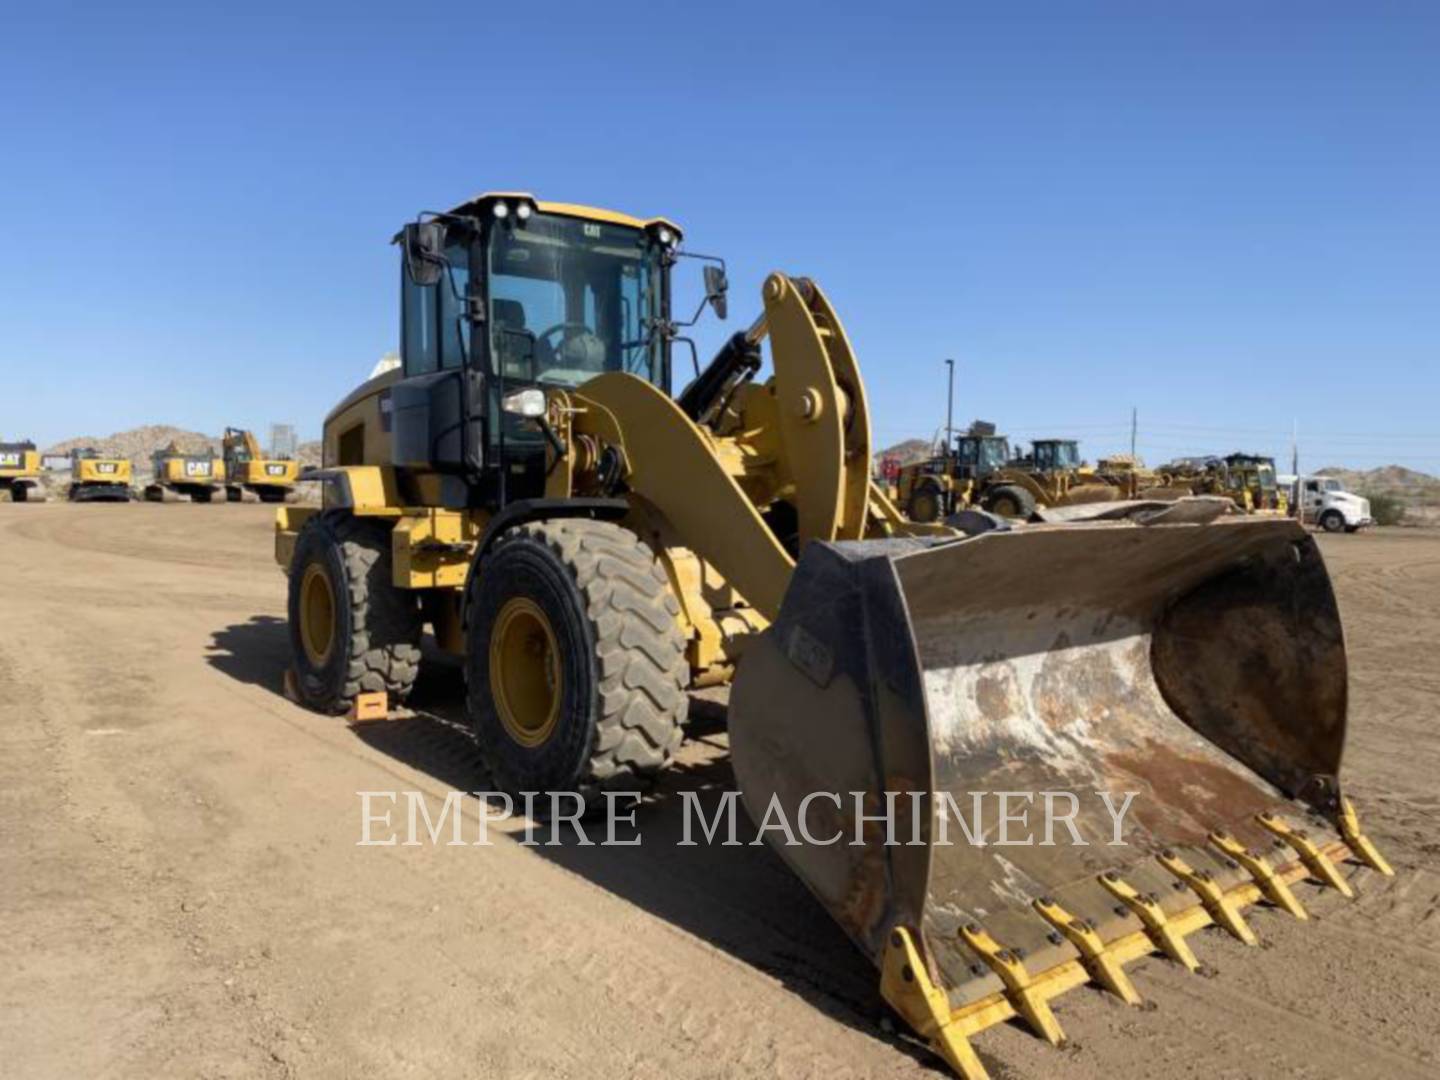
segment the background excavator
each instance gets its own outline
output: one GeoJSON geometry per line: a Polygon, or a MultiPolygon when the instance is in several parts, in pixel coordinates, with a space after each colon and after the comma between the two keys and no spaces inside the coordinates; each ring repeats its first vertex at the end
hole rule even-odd
{"type": "Polygon", "coordinates": [[[34,443],[28,440],[16,442],[0,442],[0,501],[27,502],[42,502],[47,500],[47,492],[40,478],[41,472],[40,455],[34,443]]]}
{"type": "MultiPolygon", "coordinates": [[[[775,848],[878,969],[882,996],[963,1076],[985,1075],[969,1038],[1014,1016],[1058,1043],[1050,999],[1089,980],[1132,1005],[1141,1000],[1123,965],[1153,951],[1196,968],[1188,938],[1207,924],[1254,942],[1242,909],[1263,900],[1303,918],[1302,877],[1349,892],[1341,858],[1389,871],[1362,834],[1338,780],[1347,706],[1344,642],[1333,593],[1315,542],[1294,522],[1218,516],[1212,499],[1154,505],[1123,521],[1002,528],[971,537],[906,521],[870,481],[871,427],[861,375],[840,320],[816,283],[775,272],[763,284],[763,313],[672,397],[679,326],[668,306],[681,231],[672,223],[501,192],[413,222],[402,229],[402,365],[358,386],[324,421],[321,508],[278,507],[275,555],[287,572],[294,692],[311,708],[344,713],[373,693],[400,701],[415,683],[424,629],[466,665],[467,711],[491,784],[507,791],[574,791],[592,805],[607,791],[640,789],[668,764],[682,739],[688,688],[734,680],[727,722],[736,780],[753,821],[779,807],[811,828],[805,842],[775,848]],[[991,790],[1079,795],[1072,824],[1087,846],[989,847],[942,841],[950,807],[991,790]],[[1095,792],[1133,797],[1127,846],[1111,847],[1112,821],[1096,809],[1095,792]],[[889,809],[904,843],[890,844],[879,816],[889,809]],[[834,832],[854,842],[811,843],[834,832]]],[[[724,268],[705,265],[706,300],[724,315],[724,268]]]]}
{"type": "Polygon", "coordinates": [[[222,452],[228,500],[234,502],[285,502],[295,498],[295,483],[298,477],[299,463],[291,457],[267,456],[251,431],[227,426],[222,439],[222,452]]]}
{"type": "Polygon", "coordinates": [[[226,474],[224,460],[214,454],[213,449],[203,453],[185,453],[174,441],[152,455],[152,479],[143,492],[146,501],[216,503],[226,501],[225,486],[226,474]]]}
{"type": "Polygon", "coordinates": [[[68,500],[74,502],[129,502],[132,497],[133,468],[130,459],[103,454],[93,448],[88,447],[71,450],[71,481],[67,493],[68,500]]]}

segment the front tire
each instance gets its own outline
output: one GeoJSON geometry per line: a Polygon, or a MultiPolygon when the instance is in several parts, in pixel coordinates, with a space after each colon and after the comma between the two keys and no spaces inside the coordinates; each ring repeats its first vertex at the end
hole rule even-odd
{"type": "Polygon", "coordinates": [[[920,486],[911,494],[906,507],[906,514],[910,521],[918,523],[932,523],[940,520],[944,511],[942,493],[937,485],[928,483],[920,486]]]}
{"type": "Polygon", "coordinates": [[[1002,485],[989,494],[985,500],[984,509],[1004,518],[1027,520],[1032,516],[1035,510],[1035,500],[1029,491],[1016,485],[1002,485]]]}
{"type": "Polygon", "coordinates": [[[688,667],[678,622],[679,608],[654,554],[635,534],[615,524],[584,519],[558,519],[525,524],[502,536],[474,574],[467,598],[467,712],[492,781],[506,793],[560,791],[577,792],[588,809],[596,807],[604,790],[644,791],[679,749],[687,706],[688,667]]]}
{"type": "Polygon", "coordinates": [[[342,512],[316,514],[304,525],[297,540],[289,576],[289,628],[297,687],[302,703],[319,711],[338,714],[349,711],[360,692],[386,692],[393,703],[406,699],[418,675],[422,623],[416,594],[393,586],[389,527],[342,512]]]}
{"type": "Polygon", "coordinates": [[[1337,533],[1345,530],[1345,523],[1343,515],[1337,511],[1332,510],[1326,512],[1321,516],[1320,525],[1325,532],[1332,533],[1337,533]]]}

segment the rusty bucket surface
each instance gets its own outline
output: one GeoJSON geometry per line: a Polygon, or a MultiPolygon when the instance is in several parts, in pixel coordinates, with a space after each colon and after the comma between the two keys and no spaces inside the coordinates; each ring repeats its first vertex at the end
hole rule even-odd
{"type": "Polygon", "coordinates": [[[1001,981],[960,930],[978,924],[1038,972],[1075,957],[1077,951],[1033,907],[1042,897],[1054,901],[1109,941],[1140,929],[1140,922],[1096,879],[1111,869],[1170,912],[1195,906],[1155,856],[1169,849],[1227,889],[1245,878],[1242,869],[1206,841],[1217,830],[1256,848],[1273,842],[1256,815],[1275,811],[1292,821],[1335,816],[1346,713],[1346,662],[1341,624],[1329,579],[1314,540],[1293,522],[1232,518],[1201,524],[1092,523],[1022,528],[957,540],[918,539],[808,545],[777,620],[745,654],[731,695],[730,728],[735,773],[750,816],[760,823],[774,800],[812,839],[775,847],[844,929],[878,964],[895,926],[917,932],[934,980],[956,1008],[1002,990],[1001,981]],[[1044,844],[1046,800],[1063,820],[1044,844]],[[1132,792],[1120,844],[1115,846],[1115,814],[1132,792]],[[1003,837],[997,818],[1002,791],[1013,816],[1003,837]],[[976,844],[961,830],[957,810],[975,834],[976,844]]]}

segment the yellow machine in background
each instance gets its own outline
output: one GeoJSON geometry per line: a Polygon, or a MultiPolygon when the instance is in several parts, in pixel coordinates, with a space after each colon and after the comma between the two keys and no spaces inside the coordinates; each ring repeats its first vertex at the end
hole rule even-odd
{"type": "MultiPolygon", "coordinates": [[[[775,848],[878,969],[882,995],[961,1074],[985,1075],[969,1037],[1017,1015],[1053,1042],[1062,1036],[1046,1002],[1089,979],[1137,1004],[1124,964],[1156,950],[1194,968],[1185,937],[1212,923],[1253,941],[1240,910],[1264,898],[1303,916],[1292,884],[1309,874],[1348,890],[1332,859],[1384,863],[1361,835],[1338,779],[1345,732],[1346,655],[1335,598],[1315,541],[1293,521],[1228,518],[1215,500],[1181,502],[1144,520],[1010,528],[973,536],[907,522],[870,481],[871,423],[858,365],[838,316],[816,283],[777,272],[765,279],[762,314],[672,397],[671,275],[681,231],[672,223],[506,193],[484,195],[403,229],[402,365],[359,386],[324,421],[323,507],[277,509],[276,558],[286,570],[294,689],[308,706],[338,714],[375,691],[402,700],[416,681],[424,631],[465,663],[466,709],[491,784],[510,792],[571,792],[593,808],[607,791],[639,791],[667,767],[682,739],[690,688],[734,680],[728,716],[734,773],[753,821],[805,821],[805,842],[775,848]],[[1088,845],[1016,846],[1000,858],[960,837],[950,808],[986,791],[1072,792],[1074,830],[1088,845]],[[1124,848],[1095,792],[1136,794],[1124,848]]],[[[706,300],[724,313],[724,270],[707,265],[706,300]]]]}
{"type": "Polygon", "coordinates": [[[222,448],[227,497],[231,502],[284,502],[293,499],[300,463],[289,457],[267,457],[254,436],[250,431],[227,426],[223,435],[222,448]]]}
{"type": "Polygon", "coordinates": [[[1173,483],[1167,475],[1160,471],[1148,467],[1138,458],[1128,454],[1119,454],[1097,460],[1094,472],[1098,478],[1116,488],[1123,499],[1143,499],[1172,500],[1196,494],[1185,485],[1173,483]]]}
{"type": "Polygon", "coordinates": [[[1013,455],[1008,437],[996,433],[994,425],[977,420],[966,433],[955,437],[952,448],[930,459],[902,467],[897,478],[897,501],[912,522],[936,522],[966,506],[976,506],[1003,517],[1026,520],[1039,508],[1076,505],[1130,498],[1122,487],[1083,464],[1074,440],[1035,440],[1028,455],[1013,455]]]}
{"type": "Polygon", "coordinates": [[[131,486],[133,475],[132,463],[127,458],[103,455],[91,447],[71,451],[71,481],[66,497],[73,502],[92,501],[129,502],[133,494],[131,486]]]}
{"type": "Polygon", "coordinates": [[[1039,508],[1076,505],[1117,500],[1126,497],[1121,489],[1105,480],[1082,461],[1076,440],[1041,439],[1033,441],[1028,455],[1018,455],[1004,466],[986,475],[977,499],[985,509],[1004,517],[1025,520],[1039,508]]]}
{"type": "Polygon", "coordinates": [[[47,500],[47,492],[40,478],[41,472],[40,455],[34,443],[28,440],[19,442],[0,442],[0,501],[27,502],[42,502],[47,500]]]}
{"type": "Polygon", "coordinates": [[[1184,487],[1194,494],[1223,496],[1232,500],[1237,509],[1247,513],[1284,517],[1289,515],[1289,499],[1278,483],[1274,459],[1266,456],[1236,452],[1223,457],[1186,458],[1177,460],[1164,467],[1163,472],[1172,486],[1184,487]]]}
{"type": "Polygon", "coordinates": [[[155,452],[152,458],[153,478],[144,493],[146,500],[158,502],[194,502],[213,503],[226,501],[225,486],[226,474],[224,461],[212,451],[197,454],[182,452],[173,441],[165,448],[155,452]]]}

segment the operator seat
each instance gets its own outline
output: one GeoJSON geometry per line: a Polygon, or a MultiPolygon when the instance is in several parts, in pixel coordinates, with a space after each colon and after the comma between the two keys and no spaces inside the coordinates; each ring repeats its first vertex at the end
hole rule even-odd
{"type": "Polygon", "coordinates": [[[506,379],[530,380],[533,376],[534,352],[536,345],[533,338],[509,331],[525,332],[528,328],[524,306],[520,301],[508,299],[493,299],[492,306],[494,317],[500,327],[495,339],[500,369],[506,379]]]}

